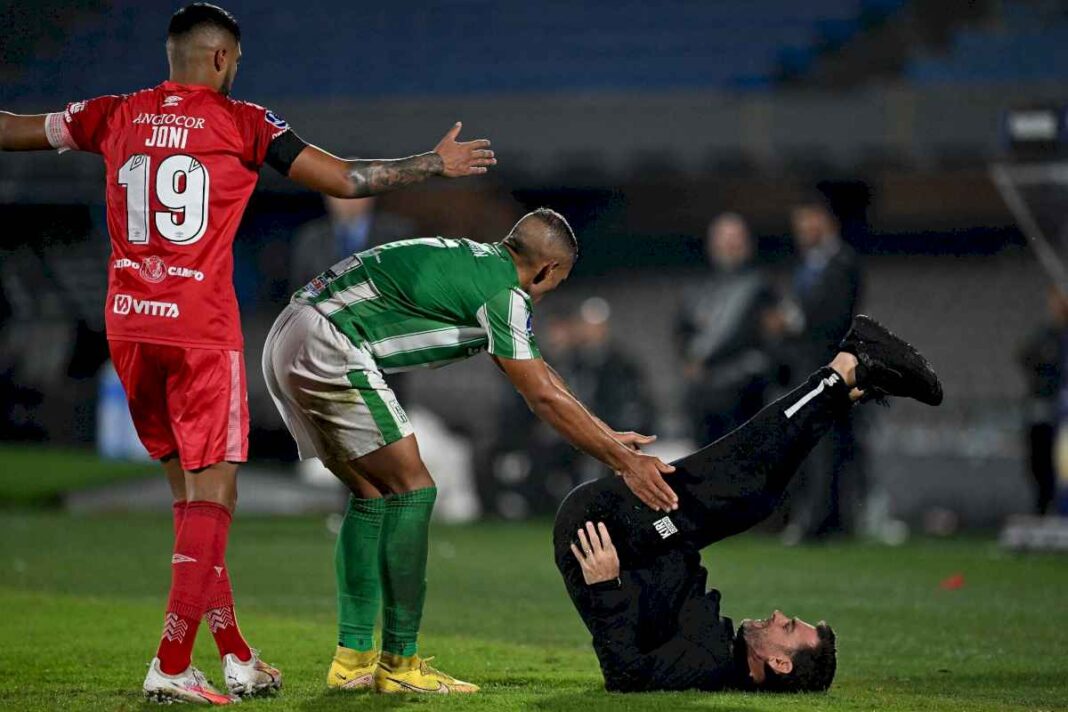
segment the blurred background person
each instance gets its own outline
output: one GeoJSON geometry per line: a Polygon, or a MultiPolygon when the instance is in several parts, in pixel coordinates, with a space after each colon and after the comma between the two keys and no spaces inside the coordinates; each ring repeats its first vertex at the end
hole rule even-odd
{"type": "Polygon", "coordinates": [[[612,337],[610,326],[611,308],[605,298],[591,297],[583,301],[572,320],[570,348],[560,365],[561,373],[582,402],[586,403],[616,430],[655,433],[656,412],[647,392],[646,378],[642,365],[612,337]]]}
{"type": "MultiPolygon", "coordinates": [[[[515,393],[504,393],[499,401],[496,436],[492,444],[488,477],[481,478],[478,491],[484,510],[507,519],[520,519],[538,513],[547,514],[552,512],[562,496],[573,481],[574,450],[536,417],[522,398],[515,393]]],[[[570,314],[549,314],[544,317],[541,342],[545,354],[550,357],[557,369],[573,348],[574,323],[570,314]]]]}
{"type": "Polygon", "coordinates": [[[676,332],[682,354],[687,385],[687,405],[692,435],[698,445],[714,441],[755,415],[764,405],[766,392],[777,365],[767,344],[767,314],[776,304],[777,298],[768,280],[754,265],[754,244],[747,223],[740,214],[728,212],[718,216],[709,225],[705,241],[705,252],[712,271],[701,283],[688,290],[678,314],[676,332]]]}
{"type": "MultiPolygon", "coordinates": [[[[590,297],[583,301],[576,311],[550,317],[544,329],[546,353],[552,357],[554,366],[577,397],[614,429],[656,433],[657,412],[649,395],[646,375],[640,363],[611,337],[611,307],[604,298],[590,297]]],[[[499,434],[494,461],[496,511],[506,517],[552,513],[563,496],[574,486],[605,474],[603,465],[575,449],[534,416],[521,398],[505,397],[500,408],[500,421],[507,424],[499,434]]]]}
{"type": "Polygon", "coordinates": [[[861,293],[861,272],[856,252],[840,238],[838,222],[821,196],[812,196],[795,205],[791,212],[792,235],[799,255],[799,263],[793,275],[793,295],[804,319],[798,345],[798,358],[807,364],[824,362],[828,354],[833,354],[838,342],[847,331],[859,304],[861,293]]]}
{"type": "Polygon", "coordinates": [[[1068,419],[1068,390],[1064,381],[1065,360],[1068,356],[1068,296],[1056,286],[1051,286],[1047,293],[1049,320],[1034,333],[1021,349],[1020,362],[1027,385],[1028,397],[1025,410],[1025,431],[1027,435],[1028,468],[1035,485],[1035,514],[1042,515],[1051,513],[1056,490],[1057,472],[1054,463],[1054,445],[1060,425],[1068,419]]]}
{"type": "Polygon", "coordinates": [[[324,269],[324,265],[330,265],[354,253],[396,240],[418,237],[415,223],[407,219],[379,210],[376,197],[346,199],[324,196],[326,215],[304,225],[297,231],[292,247],[290,266],[290,291],[296,291],[324,269]]]}
{"type": "MultiPolygon", "coordinates": [[[[795,205],[791,212],[792,234],[800,260],[793,274],[793,301],[799,312],[799,331],[791,349],[791,369],[797,373],[808,373],[833,356],[837,344],[847,331],[859,304],[861,293],[861,272],[856,253],[841,239],[837,220],[821,196],[810,196],[795,205]]],[[[821,539],[836,533],[851,533],[866,491],[862,453],[852,419],[838,422],[831,434],[813,449],[792,493],[788,523],[783,535],[784,542],[790,544],[821,539]]]]}

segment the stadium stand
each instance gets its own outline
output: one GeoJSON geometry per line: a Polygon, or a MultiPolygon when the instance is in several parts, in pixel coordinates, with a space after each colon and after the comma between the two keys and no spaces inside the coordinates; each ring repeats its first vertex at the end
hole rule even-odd
{"type": "MultiPolygon", "coordinates": [[[[661,90],[687,88],[767,89],[785,72],[802,72],[819,52],[842,45],[873,22],[900,10],[904,0],[754,0],[747,2],[673,0],[652,4],[636,0],[524,3],[469,0],[423,3],[423,12],[412,12],[412,3],[394,4],[327,2],[310,7],[235,0],[226,4],[242,21],[246,54],[255,58],[242,73],[242,92],[258,96],[425,95],[547,91],[661,90]],[[318,53],[287,51],[313,37],[318,53]]],[[[23,99],[47,95],[90,95],[155,83],[162,71],[163,14],[156,4],[129,0],[84,4],[86,9],[57,30],[66,34],[60,42],[46,41],[40,33],[22,32],[24,51],[6,53],[9,97],[23,99]],[[159,33],[145,33],[142,28],[160,26],[159,33]],[[101,65],[112,68],[105,77],[98,71],[101,65]]],[[[24,9],[10,18],[16,26],[36,27],[35,12],[24,9]]]]}
{"type": "Polygon", "coordinates": [[[911,59],[906,67],[906,77],[920,84],[977,84],[1062,81],[1068,78],[1068,10],[1058,3],[1012,0],[1002,3],[1001,12],[991,21],[981,26],[958,28],[944,54],[919,54],[911,59]]]}

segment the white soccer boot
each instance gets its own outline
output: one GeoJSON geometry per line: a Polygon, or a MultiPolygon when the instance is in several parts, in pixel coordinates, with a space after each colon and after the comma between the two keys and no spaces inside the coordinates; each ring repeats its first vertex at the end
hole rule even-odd
{"type": "Polygon", "coordinates": [[[201,671],[191,665],[183,672],[175,675],[168,675],[160,670],[160,662],[158,658],[154,658],[151,663],[143,685],[144,696],[149,700],[164,704],[183,702],[198,704],[221,705],[231,704],[237,700],[221,693],[210,685],[201,671]]]}
{"type": "Polygon", "coordinates": [[[230,694],[241,697],[273,692],[279,690],[282,684],[282,676],[280,671],[272,666],[267,664],[260,659],[257,651],[253,649],[250,661],[242,662],[233,654],[224,655],[222,666],[225,683],[230,694]]]}

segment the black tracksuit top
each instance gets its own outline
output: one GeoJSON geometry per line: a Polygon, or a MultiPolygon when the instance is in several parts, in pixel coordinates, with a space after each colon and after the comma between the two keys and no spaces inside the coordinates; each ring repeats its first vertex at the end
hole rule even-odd
{"type": "Polygon", "coordinates": [[[720,592],[714,589],[705,592],[707,574],[696,551],[676,550],[656,558],[649,567],[622,571],[619,580],[595,585],[589,590],[585,619],[593,637],[593,645],[602,668],[606,689],[616,691],[674,690],[697,689],[711,691],[744,686],[734,658],[734,628],[731,620],[720,616],[720,592]]]}

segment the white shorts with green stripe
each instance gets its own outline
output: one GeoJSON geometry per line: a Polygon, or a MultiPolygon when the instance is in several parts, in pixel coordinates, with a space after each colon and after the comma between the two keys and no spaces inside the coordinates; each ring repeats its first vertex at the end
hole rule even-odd
{"type": "Polygon", "coordinates": [[[409,419],[382,375],[369,351],[356,346],[311,306],[290,303],[277,318],[265,342],[262,365],[269,392],[297,446],[301,460],[317,457],[323,461],[356,459],[413,433],[409,419]]]}

